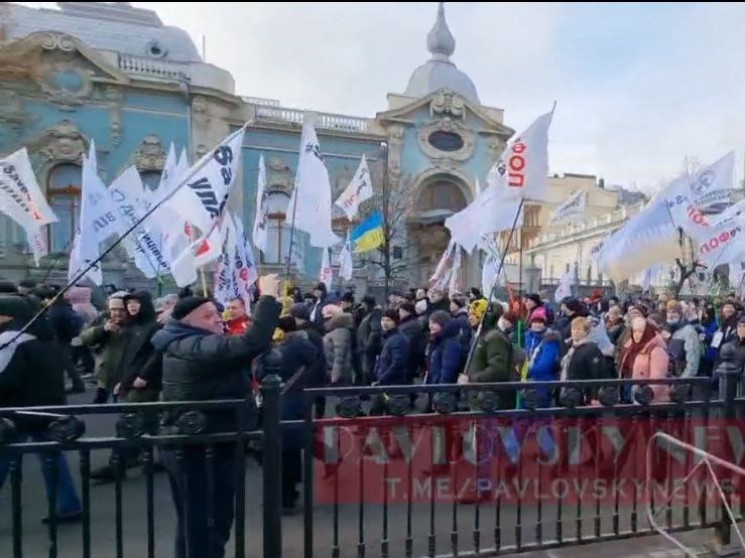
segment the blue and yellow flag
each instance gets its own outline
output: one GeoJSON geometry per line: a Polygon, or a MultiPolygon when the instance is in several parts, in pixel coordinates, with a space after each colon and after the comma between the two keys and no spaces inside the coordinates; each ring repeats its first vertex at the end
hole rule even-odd
{"type": "Polygon", "coordinates": [[[373,250],[383,245],[385,241],[384,234],[384,226],[381,212],[377,211],[351,231],[350,239],[354,247],[354,252],[359,253],[373,250]]]}

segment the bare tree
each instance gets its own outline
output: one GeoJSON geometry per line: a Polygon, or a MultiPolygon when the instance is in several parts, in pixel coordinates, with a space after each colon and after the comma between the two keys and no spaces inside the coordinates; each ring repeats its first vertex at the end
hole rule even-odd
{"type": "Polygon", "coordinates": [[[411,211],[414,200],[411,176],[407,176],[402,178],[394,188],[384,196],[382,189],[382,180],[376,180],[375,184],[381,186],[376,189],[373,197],[362,204],[360,211],[362,221],[378,211],[384,216],[384,243],[377,249],[361,254],[362,263],[377,271],[374,276],[382,279],[372,280],[372,284],[385,282],[386,277],[390,285],[408,283],[410,271],[415,262],[411,255],[410,244],[407,233],[407,224],[406,220],[411,211]]]}
{"type": "Polygon", "coordinates": [[[679,272],[678,280],[673,287],[674,291],[674,298],[678,297],[686,281],[700,269],[707,269],[707,266],[701,263],[696,256],[696,252],[693,240],[688,236],[679,227],[678,232],[678,244],[681,250],[681,257],[676,258],[675,262],[679,272]]]}

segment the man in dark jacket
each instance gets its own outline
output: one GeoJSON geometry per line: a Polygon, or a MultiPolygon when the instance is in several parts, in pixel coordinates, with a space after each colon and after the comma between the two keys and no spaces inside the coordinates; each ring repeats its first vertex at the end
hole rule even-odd
{"type": "MultiPolygon", "coordinates": [[[[221,316],[213,301],[202,297],[187,297],[177,303],[168,322],[153,338],[153,346],[163,354],[163,381],[162,400],[167,401],[191,401],[245,399],[252,394],[248,371],[252,360],[270,348],[281,310],[278,278],[273,275],[259,278],[259,289],[262,295],[253,312],[254,325],[242,335],[224,336],[221,316]]],[[[233,444],[215,444],[211,460],[213,466],[208,469],[204,446],[186,446],[178,459],[173,451],[163,451],[163,462],[168,472],[177,515],[176,558],[206,557],[223,558],[234,519],[236,465],[234,460],[235,448],[233,444]],[[212,487],[212,501],[207,505],[205,485],[212,487]],[[212,519],[208,515],[208,510],[212,510],[212,519]]],[[[230,432],[246,426],[237,422],[234,409],[203,412],[209,432],[230,432]]],[[[167,413],[165,424],[174,424],[180,413],[167,413]]]]}
{"type": "MultiPolygon", "coordinates": [[[[410,343],[408,338],[398,330],[398,324],[400,319],[398,309],[389,309],[384,312],[381,322],[383,333],[383,345],[381,353],[377,360],[374,373],[374,385],[404,385],[411,382],[411,371],[409,367],[409,357],[410,343]]],[[[380,415],[385,413],[387,408],[387,397],[384,393],[375,396],[370,411],[370,415],[380,415]]]]}
{"type": "Polygon", "coordinates": [[[46,305],[50,305],[47,314],[47,319],[60,348],[59,356],[63,364],[64,369],[71,382],[71,392],[76,393],[85,393],[85,385],[78,370],[73,363],[71,341],[79,335],[84,324],[84,320],[74,311],[70,302],[63,297],[55,298],[59,291],[58,287],[34,290],[33,294],[46,305]]]}
{"type": "Polygon", "coordinates": [[[412,302],[406,302],[399,307],[400,322],[398,328],[400,332],[408,338],[410,346],[409,353],[409,371],[412,377],[421,375],[425,367],[425,353],[427,342],[427,336],[416,313],[415,306],[412,302]]]}
{"type": "Polygon", "coordinates": [[[382,349],[382,336],[381,321],[383,313],[380,307],[376,305],[375,297],[369,295],[364,297],[362,301],[366,309],[366,314],[357,330],[357,348],[359,352],[362,365],[363,378],[360,383],[367,384],[372,383],[376,360],[382,349]]]}
{"type": "MultiPolygon", "coordinates": [[[[19,332],[31,319],[37,309],[23,295],[0,295],[0,348],[0,393],[0,408],[66,405],[65,395],[63,361],[59,349],[45,320],[38,320],[23,335],[19,332]]],[[[56,523],[74,521],[82,519],[82,508],[64,454],[57,452],[49,454],[38,453],[49,498],[56,479],[56,523]],[[50,457],[54,459],[54,470],[45,463],[50,457]]],[[[19,419],[15,421],[17,429],[16,442],[23,442],[30,438],[38,442],[46,441],[46,421],[34,419],[19,419]]],[[[0,489],[9,471],[10,460],[4,456],[0,461],[0,489]]]]}
{"type": "MultiPolygon", "coordinates": [[[[306,333],[309,341],[314,347],[316,351],[316,356],[313,364],[307,375],[306,386],[316,388],[323,387],[327,384],[326,375],[326,363],[324,346],[322,337],[315,327],[310,321],[310,311],[307,305],[303,303],[296,303],[290,309],[290,315],[294,318],[297,325],[297,329],[306,333]]],[[[325,397],[321,396],[315,399],[315,414],[316,418],[323,418],[325,415],[325,397]]]]}

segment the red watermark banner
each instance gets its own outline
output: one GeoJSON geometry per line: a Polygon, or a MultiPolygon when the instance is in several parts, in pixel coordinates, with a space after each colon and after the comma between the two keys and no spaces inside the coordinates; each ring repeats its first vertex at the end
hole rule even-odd
{"type": "Polygon", "coordinates": [[[315,467],[316,499],[319,503],[373,503],[502,501],[508,503],[575,501],[611,504],[652,502],[695,505],[703,500],[720,500],[722,490],[735,496],[745,492],[745,476],[695,451],[694,447],[740,468],[745,458],[745,422],[714,420],[576,418],[506,420],[501,418],[419,417],[319,421],[315,433],[315,467]],[[657,431],[671,435],[675,440],[652,438],[657,431]]]}

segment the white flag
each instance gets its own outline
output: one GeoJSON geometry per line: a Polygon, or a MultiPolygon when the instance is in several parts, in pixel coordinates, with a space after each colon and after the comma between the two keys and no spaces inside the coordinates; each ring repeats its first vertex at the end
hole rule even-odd
{"type": "Polygon", "coordinates": [[[514,199],[523,199],[538,202],[547,201],[548,175],[549,171],[548,158],[548,133],[554,110],[537,118],[522,134],[509,143],[505,150],[497,167],[497,171],[501,181],[506,187],[506,197],[514,199]]]}
{"type": "Polygon", "coordinates": [[[339,238],[333,233],[331,223],[332,208],[331,203],[331,188],[327,169],[324,162],[313,123],[312,115],[305,114],[295,185],[288,208],[294,218],[294,227],[299,230],[307,232],[310,236],[310,244],[316,247],[327,248],[339,242],[339,238]]]}
{"type": "Polygon", "coordinates": [[[685,174],[672,181],[659,196],[665,200],[669,209],[671,217],[675,225],[694,238],[703,241],[710,235],[708,230],[711,226],[711,221],[721,222],[723,217],[708,216],[701,213],[708,208],[729,205],[733,189],[734,153],[730,152],[714,163],[692,174],[685,174]]]}
{"type": "Polygon", "coordinates": [[[572,290],[571,288],[575,281],[574,271],[570,270],[571,271],[565,273],[561,278],[554,295],[555,302],[560,303],[564,299],[572,296],[572,290]]]}
{"type": "MultiPolygon", "coordinates": [[[[134,259],[135,265],[147,278],[152,279],[163,273],[168,273],[170,266],[170,260],[161,246],[161,235],[157,232],[159,228],[156,222],[151,222],[148,230],[142,223],[138,226],[124,239],[123,244],[129,255],[134,259]]],[[[122,237],[148,212],[148,204],[144,198],[144,189],[139,173],[133,165],[125,170],[109,187],[110,194],[119,211],[121,224],[119,233],[122,237]]]]}
{"type": "Polygon", "coordinates": [[[703,236],[698,248],[698,258],[706,264],[710,269],[714,269],[718,265],[739,259],[745,252],[745,247],[742,242],[743,228],[744,217],[740,216],[733,219],[724,221],[716,226],[707,229],[707,234],[703,236]]]}
{"type": "Polygon", "coordinates": [[[37,182],[29,160],[26,147],[0,160],[0,211],[6,214],[18,224],[27,231],[35,231],[41,226],[59,221],[49,206],[37,182]]]}
{"type": "Polygon", "coordinates": [[[429,279],[430,287],[434,289],[442,289],[449,279],[449,275],[452,268],[454,253],[456,246],[455,242],[452,238],[442,255],[431,278],[429,279]]]}
{"type": "Polygon", "coordinates": [[[94,142],[91,141],[89,155],[83,160],[82,179],[81,206],[79,223],[70,257],[69,270],[69,281],[73,281],[87,277],[97,285],[101,285],[103,280],[100,263],[92,267],[85,275],[81,275],[84,269],[99,257],[100,244],[120,231],[121,223],[118,209],[97,173],[97,162],[94,142]]]}
{"type": "Polygon", "coordinates": [[[224,220],[220,228],[221,234],[221,250],[215,275],[214,296],[217,301],[224,305],[235,297],[235,290],[234,257],[236,246],[236,232],[234,228],[232,219],[229,218],[224,220]]]}
{"type": "Polygon", "coordinates": [[[518,228],[522,226],[524,218],[524,211],[518,213],[520,201],[504,198],[504,186],[491,178],[495,176],[492,171],[488,187],[476,197],[474,201],[461,211],[445,220],[445,226],[450,230],[452,239],[470,254],[484,236],[497,232],[511,229],[514,222],[518,228]]]}
{"type": "Polygon", "coordinates": [[[680,253],[678,242],[678,232],[671,219],[666,203],[658,198],[639,213],[633,216],[624,226],[609,237],[598,251],[597,258],[599,271],[615,281],[622,281],[633,277],[638,273],[660,263],[673,263],[680,253]]]}
{"type": "Polygon", "coordinates": [[[191,235],[195,239],[186,250],[172,260],[171,271],[178,285],[182,286],[189,279],[195,280],[197,268],[216,260],[220,256],[221,248],[219,225],[224,215],[228,197],[235,183],[240,163],[240,158],[244,134],[244,127],[229,136],[217,147],[193,166],[187,173],[179,176],[178,185],[174,187],[175,193],[167,202],[168,206],[181,216],[190,225],[196,225],[201,231],[201,235],[191,235]]]}
{"type": "Polygon", "coordinates": [[[245,301],[248,308],[250,288],[258,279],[258,271],[254,259],[253,251],[246,234],[242,221],[238,215],[233,214],[232,218],[236,235],[236,248],[234,256],[234,275],[236,284],[237,295],[245,301]]]}
{"type": "Polygon", "coordinates": [[[266,252],[268,217],[268,193],[266,187],[266,172],[263,154],[261,154],[259,162],[259,168],[257,184],[256,207],[252,237],[254,246],[261,252],[266,252]]]}
{"type": "Polygon", "coordinates": [[[587,191],[580,190],[575,192],[564,202],[555,209],[550,219],[550,224],[554,225],[559,224],[575,222],[581,220],[585,213],[587,204],[587,191]]]}
{"type": "Polygon", "coordinates": [[[370,174],[364,153],[357,170],[351,182],[335,202],[344,212],[349,220],[352,221],[356,215],[361,204],[373,196],[370,174]]]}
{"type": "Polygon", "coordinates": [[[22,148],[4,159],[0,159],[0,211],[6,214],[26,231],[28,245],[32,251],[37,267],[40,263],[40,259],[48,253],[45,225],[59,220],[49,206],[38,184],[29,160],[26,148],[22,148]]]}
{"type": "Polygon", "coordinates": [[[460,246],[456,245],[452,268],[450,275],[448,289],[449,294],[451,297],[458,292],[460,287],[459,280],[459,276],[462,263],[461,250],[460,246]]]}
{"type": "Polygon", "coordinates": [[[244,129],[242,128],[229,136],[187,172],[175,179],[176,184],[169,187],[175,193],[166,203],[185,219],[199,228],[205,237],[214,229],[223,213],[230,192],[235,183],[240,166],[240,158],[244,134],[244,129]]]}
{"type": "Polygon", "coordinates": [[[348,232],[347,238],[343,246],[339,256],[340,268],[339,272],[341,277],[346,281],[350,281],[353,276],[353,259],[349,234],[348,232]]]}
{"type": "Polygon", "coordinates": [[[333,277],[333,271],[332,267],[330,263],[329,252],[329,248],[323,248],[322,260],[319,281],[326,285],[327,291],[332,287],[333,277]]]}

